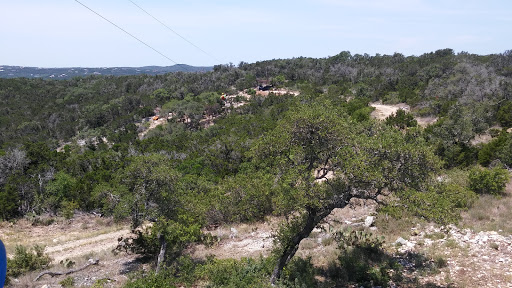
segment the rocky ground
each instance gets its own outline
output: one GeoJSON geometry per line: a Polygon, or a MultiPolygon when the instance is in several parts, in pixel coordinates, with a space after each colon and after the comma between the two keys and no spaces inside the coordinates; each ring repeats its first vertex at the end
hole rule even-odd
{"type": "Polygon", "coordinates": [[[512,235],[504,236],[495,231],[483,231],[476,233],[469,229],[460,229],[453,225],[443,227],[430,226],[414,228],[411,232],[411,237],[407,240],[399,238],[395,243],[401,259],[400,263],[405,267],[409,275],[421,278],[421,282],[431,282],[441,286],[445,286],[451,284],[457,287],[512,287],[512,268],[511,264],[512,254],[512,235]],[[415,256],[410,256],[419,253],[430,256],[432,262],[441,262],[439,271],[434,275],[421,275],[421,269],[415,269],[415,256]]]}

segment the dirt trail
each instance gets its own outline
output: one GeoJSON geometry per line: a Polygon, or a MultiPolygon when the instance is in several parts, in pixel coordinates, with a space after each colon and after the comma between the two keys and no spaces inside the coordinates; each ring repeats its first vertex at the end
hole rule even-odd
{"type": "Polygon", "coordinates": [[[0,238],[5,242],[9,256],[13,256],[16,245],[32,246],[36,244],[45,246],[45,252],[57,263],[62,260],[67,259],[75,259],[85,255],[91,255],[109,252],[117,246],[119,237],[125,237],[131,235],[129,225],[125,224],[118,225],[113,223],[111,219],[106,219],[91,215],[84,214],[76,217],[72,220],[58,220],[50,225],[46,226],[33,226],[31,221],[23,219],[13,224],[2,223],[2,227],[0,227],[0,238]]]}
{"type": "Polygon", "coordinates": [[[130,230],[126,229],[121,230],[99,235],[94,237],[89,237],[52,246],[47,246],[45,251],[54,261],[56,263],[66,259],[73,259],[85,255],[106,252],[111,252],[118,244],[117,238],[121,237],[125,237],[131,234],[130,230]]]}

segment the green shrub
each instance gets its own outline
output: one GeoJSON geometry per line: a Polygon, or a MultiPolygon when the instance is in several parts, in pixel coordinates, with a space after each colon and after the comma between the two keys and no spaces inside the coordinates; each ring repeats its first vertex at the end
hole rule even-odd
{"type": "Polygon", "coordinates": [[[444,268],[448,266],[448,262],[447,261],[443,256],[438,255],[433,258],[433,260],[434,266],[439,269],[444,268]]]}
{"type": "Polygon", "coordinates": [[[509,180],[510,176],[508,170],[499,167],[495,167],[491,169],[488,169],[476,167],[470,170],[469,177],[469,186],[471,190],[479,194],[487,194],[498,195],[504,192],[506,184],[509,180]]]}
{"type": "Polygon", "coordinates": [[[196,273],[201,264],[195,262],[188,256],[181,256],[170,264],[170,265],[161,270],[158,274],[153,272],[147,273],[140,271],[132,274],[130,282],[125,287],[135,288],[138,287],[184,287],[182,286],[188,287],[193,285],[198,278],[199,273],[196,273]]]}
{"type": "Polygon", "coordinates": [[[19,215],[18,207],[19,203],[19,197],[15,187],[10,185],[6,185],[5,189],[0,189],[0,220],[8,220],[14,218],[19,215]]]}
{"type": "Polygon", "coordinates": [[[31,271],[41,270],[47,268],[51,262],[50,257],[45,254],[43,246],[36,245],[30,250],[25,247],[21,245],[17,245],[15,249],[15,253],[13,259],[8,259],[8,266],[7,276],[12,277],[17,277],[31,271]]]}
{"type": "Polygon", "coordinates": [[[403,109],[399,109],[394,113],[389,116],[385,118],[385,124],[391,126],[395,127],[399,129],[405,129],[409,127],[415,127],[417,126],[417,122],[412,114],[408,113],[404,110],[403,109]]]}
{"type": "Polygon", "coordinates": [[[491,128],[493,129],[489,129],[489,131],[488,131],[490,136],[493,138],[498,137],[501,133],[501,129],[491,128]]]}
{"type": "Polygon", "coordinates": [[[72,176],[62,171],[61,171],[56,174],[54,179],[47,184],[46,189],[46,194],[42,195],[42,199],[44,208],[48,209],[53,212],[57,212],[65,199],[73,199],[77,196],[77,192],[75,190],[75,185],[77,184],[77,180],[72,176]]]}
{"type": "Polygon", "coordinates": [[[274,264],[270,258],[256,260],[249,258],[244,258],[240,260],[228,259],[209,259],[207,263],[200,269],[200,274],[202,279],[207,281],[208,283],[207,287],[231,287],[235,288],[250,287],[271,287],[269,278],[274,264]]]}
{"type": "Polygon", "coordinates": [[[359,98],[354,98],[346,103],[345,106],[347,113],[352,116],[357,111],[363,109],[364,112],[364,108],[368,108],[373,109],[373,108],[368,106],[368,105],[370,101],[368,98],[361,97],[357,97],[359,98]]]}
{"type": "Polygon", "coordinates": [[[401,281],[402,277],[400,270],[400,266],[391,255],[389,255],[382,249],[383,239],[375,236],[371,233],[360,231],[353,231],[349,230],[335,233],[335,238],[339,245],[340,254],[337,263],[332,263],[326,272],[336,283],[340,287],[346,287],[352,284],[357,284],[357,287],[363,286],[363,287],[386,286],[390,280],[397,281],[401,281]]]}
{"type": "Polygon", "coordinates": [[[201,235],[200,240],[207,248],[210,248],[219,243],[220,240],[218,236],[213,235],[210,233],[205,233],[201,235]]]}
{"type": "Polygon", "coordinates": [[[478,196],[472,191],[462,186],[452,183],[441,182],[429,187],[423,191],[418,191],[409,189],[396,194],[401,199],[396,203],[391,203],[387,206],[381,208],[381,211],[387,213],[393,217],[401,217],[404,212],[411,213],[416,216],[438,223],[444,224],[457,222],[460,218],[460,213],[468,209],[474,202],[478,196]]]}
{"type": "Polygon", "coordinates": [[[374,109],[373,107],[364,107],[362,108],[357,110],[353,112],[351,116],[352,118],[353,119],[358,122],[362,122],[366,121],[370,119],[370,115],[374,109]]]}
{"type": "Polygon", "coordinates": [[[61,211],[62,215],[65,219],[69,219],[73,218],[75,211],[75,210],[79,208],[79,206],[77,202],[73,200],[72,201],[64,200],[61,204],[61,211]]]}
{"type": "Polygon", "coordinates": [[[371,233],[364,231],[360,231],[354,230],[348,229],[350,230],[335,232],[334,234],[334,238],[337,243],[340,250],[346,250],[352,247],[356,247],[363,250],[368,252],[369,254],[377,252],[381,249],[384,242],[384,237],[376,237],[371,233]]]}
{"type": "Polygon", "coordinates": [[[199,223],[193,223],[193,219],[183,215],[179,221],[167,220],[160,218],[152,227],[145,227],[144,229],[135,231],[136,235],[129,244],[127,248],[131,250],[132,252],[146,256],[155,257],[160,251],[159,233],[160,234],[164,235],[167,244],[166,255],[166,260],[167,264],[172,264],[172,262],[179,258],[184,248],[190,243],[200,240],[201,234],[199,223]]]}
{"type": "Polygon", "coordinates": [[[263,220],[265,216],[272,213],[272,189],[270,189],[273,179],[267,175],[257,172],[252,174],[241,173],[236,177],[229,178],[225,179],[219,190],[218,204],[225,220],[236,222],[246,222],[259,221],[263,220]]]}
{"type": "Polygon", "coordinates": [[[498,160],[502,163],[508,166],[512,166],[512,134],[508,134],[504,128],[499,135],[490,142],[483,145],[478,154],[478,163],[483,166],[487,166],[493,162],[493,161],[498,160]]]}
{"type": "Polygon", "coordinates": [[[72,287],[74,286],[74,278],[70,276],[67,277],[59,282],[60,285],[65,288],[72,287]]]}
{"type": "Polygon", "coordinates": [[[281,278],[280,284],[286,287],[295,287],[299,288],[304,287],[318,287],[317,282],[315,278],[316,270],[311,262],[311,257],[304,259],[299,257],[295,257],[286,267],[283,271],[281,278]]]}
{"type": "MultiPolygon", "coordinates": [[[[157,274],[152,272],[132,281],[127,283],[124,287],[127,288],[144,288],[148,287],[169,288],[173,288],[177,287],[173,284],[172,277],[166,270],[162,272],[157,274]]],[[[104,287],[103,286],[94,286],[97,287],[104,287]]]]}
{"type": "Polygon", "coordinates": [[[501,106],[496,115],[498,120],[503,127],[512,127],[512,101],[508,101],[503,105],[501,106]]]}

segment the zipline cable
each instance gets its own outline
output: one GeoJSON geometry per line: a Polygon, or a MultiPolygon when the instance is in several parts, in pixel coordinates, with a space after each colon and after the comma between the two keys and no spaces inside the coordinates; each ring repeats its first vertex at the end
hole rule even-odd
{"type": "Polygon", "coordinates": [[[214,56],[204,50],[187,39],[183,36],[178,33],[160,20],[151,14],[133,1],[131,0],[127,0],[129,1],[149,16],[151,17],[169,30],[181,38],[188,43],[196,48],[202,52],[206,55],[214,59],[219,62],[222,62],[214,56]]]}
{"type": "Polygon", "coordinates": [[[138,41],[170,61],[177,65],[182,65],[184,64],[179,64],[161,52],[151,46],[119,26],[100,14],[87,6],[81,2],[77,0],[74,0],[78,3],[95,14],[111,24],[122,31],[138,41]]]}

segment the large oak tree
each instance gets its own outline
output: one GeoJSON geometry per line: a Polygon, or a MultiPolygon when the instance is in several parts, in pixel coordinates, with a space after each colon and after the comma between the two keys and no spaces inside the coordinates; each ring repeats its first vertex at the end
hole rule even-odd
{"type": "Polygon", "coordinates": [[[254,156],[259,158],[263,165],[272,167],[275,174],[274,190],[276,206],[282,214],[293,215],[277,234],[277,244],[274,253],[277,262],[270,281],[274,283],[279,279],[283,269],[295,254],[302,239],[306,238],[322,219],[331,213],[333,209],[347,206],[351,198],[370,199],[377,200],[379,195],[386,194],[408,187],[420,191],[422,184],[439,165],[436,158],[425,145],[422,139],[371,121],[360,123],[353,122],[340,108],[336,108],[328,101],[319,101],[311,104],[306,103],[290,111],[286,117],[279,122],[276,129],[264,136],[253,150],[254,156]]]}

